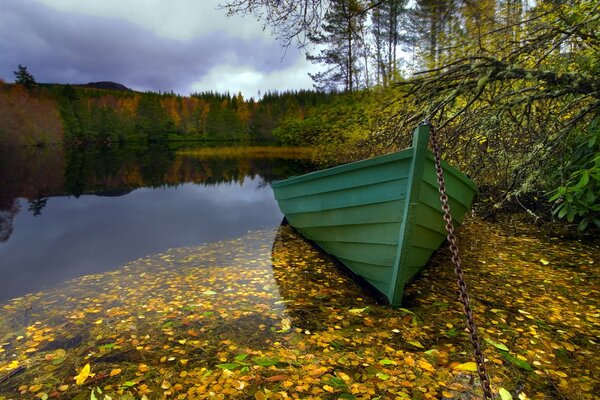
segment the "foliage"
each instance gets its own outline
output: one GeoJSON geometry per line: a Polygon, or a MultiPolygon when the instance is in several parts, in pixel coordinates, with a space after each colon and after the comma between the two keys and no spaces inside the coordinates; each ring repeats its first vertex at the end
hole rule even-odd
{"type": "Polygon", "coordinates": [[[314,63],[323,64],[328,67],[325,71],[309,74],[314,81],[316,87],[320,90],[335,90],[340,89],[346,92],[353,92],[358,86],[358,61],[363,53],[365,43],[361,40],[366,16],[363,5],[359,0],[337,0],[332,2],[328,10],[325,14],[323,23],[321,27],[322,33],[309,35],[310,42],[314,45],[324,47],[315,55],[307,53],[307,59],[314,63]]]}
{"type": "Polygon", "coordinates": [[[359,92],[352,94],[335,94],[331,101],[322,105],[310,109],[301,117],[293,114],[282,120],[279,126],[274,130],[273,134],[279,141],[288,145],[317,145],[325,148],[338,146],[342,144],[348,145],[366,137],[374,124],[372,117],[373,113],[369,110],[373,105],[372,98],[374,94],[367,92],[359,92]]]}
{"type": "Polygon", "coordinates": [[[381,2],[379,6],[373,9],[372,16],[372,32],[375,51],[374,54],[374,60],[376,71],[376,81],[385,87],[399,75],[399,65],[401,61],[398,56],[398,47],[402,44],[408,43],[411,39],[406,27],[410,22],[407,11],[407,0],[386,0],[381,2]]]}
{"type": "Polygon", "coordinates": [[[564,183],[552,192],[549,200],[557,202],[552,212],[560,218],[566,218],[570,223],[576,219],[580,220],[577,230],[584,231],[590,222],[600,228],[600,118],[596,118],[590,125],[588,132],[574,132],[571,147],[571,155],[566,161],[565,165],[561,167],[559,171],[561,179],[564,183]]]}
{"type": "MultiPolygon", "coordinates": [[[[391,1],[363,2],[363,9],[374,25],[361,44],[369,61],[361,63],[360,76],[376,75],[369,81],[379,82],[384,88],[373,88],[372,106],[364,108],[369,114],[366,118],[377,123],[370,126],[370,137],[361,146],[349,141],[354,159],[382,153],[406,143],[412,129],[423,120],[430,120],[437,127],[444,157],[474,179],[482,189],[482,197],[492,212],[512,205],[524,208],[532,214],[543,208],[526,199],[545,199],[547,192],[569,194],[555,214],[576,220],[581,228],[588,226],[596,212],[596,181],[593,177],[593,164],[556,175],[563,165],[580,163],[573,148],[589,139],[575,137],[590,131],[600,114],[600,5],[594,0],[574,1],[570,0],[533,2],[481,0],[473,2],[417,0],[408,9],[399,3],[392,13],[391,1]],[[382,39],[389,32],[393,38],[387,42],[404,50],[404,60],[392,60],[389,50],[384,58],[382,39]],[[404,64],[405,79],[395,75],[385,77],[381,64],[404,64]],[[380,27],[382,16],[391,16],[392,23],[380,27]],[[394,22],[403,19],[402,30],[395,30],[394,22]]],[[[288,39],[301,36],[325,38],[330,49],[337,45],[335,36],[323,34],[326,18],[336,9],[337,1],[304,1],[295,9],[282,7],[288,11],[286,22],[276,19],[282,17],[270,2],[238,0],[228,4],[231,12],[254,12],[274,29],[288,28],[288,39]]],[[[298,141],[315,139],[298,128],[309,123],[285,121],[298,132],[298,141]]],[[[328,139],[326,133],[311,127],[324,140],[328,139]]],[[[344,143],[343,135],[335,138],[337,143],[344,143]]]]}
{"type": "Polygon", "coordinates": [[[22,145],[42,145],[47,143],[58,142],[62,139],[63,126],[60,113],[53,96],[38,89],[31,90],[22,85],[0,84],[0,140],[3,146],[22,145]]]}
{"type": "MultiPolygon", "coordinates": [[[[80,277],[60,287],[13,300],[3,305],[0,329],[0,378],[22,366],[27,368],[0,385],[0,396],[17,399],[64,397],[74,399],[181,398],[233,398],[278,399],[293,398],[370,399],[374,398],[463,399],[481,397],[469,351],[469,342],[455,292],[448,286],[454,279],[448,251],[438,253],[430,267],[407,289],[407,308],[394,309],[378,303],[325,256],[287,227],[281,227],[276,234],[271,230],[253,232],[241,238],[189,248],[179,248],[140,259],[108,273],[80,277]]],[[[503,228],[471,219],[460,228],[461,241],[477,244],[464,249],[464,265],[478,322],[494,390],[521,400],[551,398],[593,400],[597,391],[600,368],[594,356],[599,329],[599,306],[593,281],[598,255],[595,245],[539,238],[519,224],[503,228]]]]}
{"type": "Polygon", "coordinates": [[[258,101],[243,98],[241,94],[235,96],[210,92],[193,94],[188,97],[165,93],[140,92],[101,89],[83,86],[65,85],[42,85],[35,91],[23,91],[20,85],[0,84],[0,110],[6,111],[0,118],[0,136],[6,135],[5,142],[18,144],[51,143],[64,142],[72,144],[130,142],[195,141],[274,141],[272,132],[282,119],[290,115],[302,115],[312,108],[329,101],[332,95],[308,90],[281,92],[268,92],[258,101]],[[45,132],[49,124],[59,124],[49,132],[45,132]],[[39,107],[42,103],[47,110],[40,112],[39,107]],[[30,127],[33,132],[21,133],[30,127]],[[46,137],[39,138],[38,130],[46,137]],[[35,136],[23,143],[24,139],[35,136]]]}
{"type": "Polygon", "coordinates": [[[18,70],[13,72],[15,76],[15,83],[22,85],[28,88],[30,88],[36,85],[36,82],[32,74],[27,71],[27,67],[20,64],[18,66],[18,70]]]}

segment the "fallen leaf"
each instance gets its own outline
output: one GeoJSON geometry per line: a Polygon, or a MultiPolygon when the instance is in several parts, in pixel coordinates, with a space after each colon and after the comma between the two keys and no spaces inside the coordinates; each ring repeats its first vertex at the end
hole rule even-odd
{"type": "Polygon", "coordinates": [[[465,362],[467,363],[460,364],[454,367],[454,370],[465,371],[472,372],[476,372],[477,370],[477,366],[475,362],[465,362]]]}
{"type": "Polygon", "coordinates": [[[512,400],[513,398],[511,394],[505,389],[504,388],[500,388],[499,391],[499,393],[501,400],[512,400]]]}
{"type": "Polygon", "coordinates": [[[370,307],[366,307],[364,308],[359,308],[349,309],[348,312],[352,314],[359,314],[363,312],[369,308],[370,307]]]}
{"type": "Polygon", "coordinates": [[[90,375],[91,367],[89,363],[84,366],[80,372],[75,378],[76,384],[81,386],[90,375]]]}
{"type": "Polygon", "coordinates": [[[509,350],[504,344],[496,342],[490,339],[486,338],[485,337],[485,341],[495,347],[500,350],[506,351],[510,351],[509,350]]]}

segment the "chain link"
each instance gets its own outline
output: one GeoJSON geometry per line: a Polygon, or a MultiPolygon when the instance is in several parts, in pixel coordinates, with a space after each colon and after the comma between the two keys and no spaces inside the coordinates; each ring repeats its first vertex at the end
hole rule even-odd
{"type": "Polygon", "coordinates": [[[444,216],[445,226],[447,233],[447,238],[452,256],[452,260],[459,290],[459,297],[463,307],[463,311],[466,317],[470,340],[473,348],[473,353],[477,366],[477,371],[479,376],[485,399],[493,399],[490,383],[490,379],[486,369],[484,358],[479,339],[470,303],[460,257],[456,238],[448,201],[443,173],[439,148],[437,142],[436,132],[432,124],[428,122],[423,122],[430,127],[430,139],[434,152],[437,180],[439,187],[440,199],[444,216]]]}

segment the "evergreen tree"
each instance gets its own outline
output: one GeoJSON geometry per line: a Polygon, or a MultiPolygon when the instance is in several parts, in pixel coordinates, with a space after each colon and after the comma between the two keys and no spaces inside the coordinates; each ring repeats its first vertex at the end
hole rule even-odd
{"type": "Polygon", "coordinates": [[[27,67],[20,64],[18,66],[18,70],[13,72],[15,76],[15,83],[23,85],[27,87],[32,87],[36,85],[36,82],[33,76],[27,71],[27,67]]]}
{"type": "Polygon", "coordinates": [[[419,39],[420,55],[422,66],[426,68],[437,68],[444,64],[449,52],[462,51],[453,47],[452,40],[456,39],[456,29],[460,24],[456,17],[457,11],[457,6],[453,0],[417,0],[413,18],[414,26],[419,39]]]}
{"type": "Polygon", "coordinates": [[[314,81],[316,89],[336,91],[341,88],[344,92],[353,92],[357,87],[358,65],[364,46],[362,39],[362,31],[366,18],[365,5],[358,0],[335,0],[331,5],[325,16],[321,33],[309,35],[310,42],[318,46],[326,46],[316,55],[307,54],[307,59],[315,63],[325,64],[329,68],[325,71],[310,75],[314,81]]]}
{"type": "Polygon", "coordinates": [[[390,79],[396,76],[398,67],[397,50],[402,41],[406,41],[407,35],[401,32],[407,30],[403,23],[406,15],[406,11],[407,0],[385,0],[381,2],[380,6],[374,9],[372,15],[372,31],[375,48],[375,58],[377,69],[377,76],[379,83],[387,86],[390,79]]]}

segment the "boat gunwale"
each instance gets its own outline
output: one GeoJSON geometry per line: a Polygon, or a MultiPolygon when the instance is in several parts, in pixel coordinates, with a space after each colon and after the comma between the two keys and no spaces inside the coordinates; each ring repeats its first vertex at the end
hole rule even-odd
{"type": "MultiPolygon", "coordinates": [[[[445,175],[449,173],[460,180],[468,185],[476,194],[480,193],[475,183],[468,177],[446,161],[441,159],[443,172],[445,175]]],[[[432,152],[428,150],[426,154],[426,158],[430,161],[434,163],[435,168],[435,158],[432,152]]],[[[422,179],[425,180],[425,178],[422,179]]]]}
{"type": "MultiPolygon", "coordinates": [[[[412,158],[413,154],[413,146],[391,153],[349,163],[297,176],[293,176],[285,179],[275,181],[271,183],[271,188],[279,188],[294,184],[306,182],[316,179],[327,177],[364,168],[395,161],[412,158]]],[[[478,194],[478,189],[474,182],[456,168],[451,165],[446,161],[442,159],[442,166],[445,174],[448,173],[459,179],[466,184],[478,194]]],[[[434,161],[434,156],[428,148],[426,152],[426,157],[428,161],[434,161]]]]}
{"type": "Polygon", "coordinates": [[[344,164],[329,168],[312,172],[297,176],[293,176],[285,179],[272,182],[271,187],[277,188],[299,183],[306,182],[311,180],[335,175],[364,168],[399,160],[408,159],[412,158],[412,146],[399,151],[387,154],[366,159],[344,164]]]}

